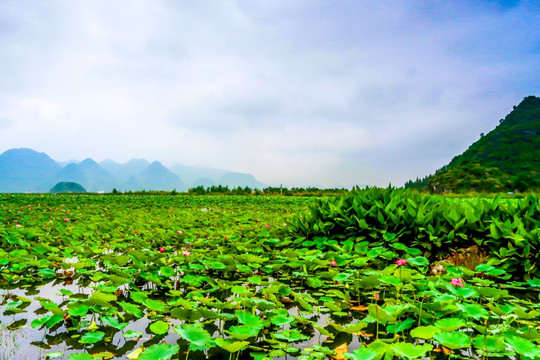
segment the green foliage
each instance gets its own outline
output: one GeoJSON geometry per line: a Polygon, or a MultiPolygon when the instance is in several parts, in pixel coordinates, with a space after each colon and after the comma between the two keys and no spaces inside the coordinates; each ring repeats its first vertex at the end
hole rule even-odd
{"type": "Polygon", "coordinates": [[[50,189],[49,192],[54,194],[59,193],[85,193],[87,192],[85,188],[79,184],[74,182],[59,182],[50,189]]]}
{"type": "MultiPolygon", "coordinates": [[[[303,214],[296,217],[289,228],[293,233],[305,234],[310,238],[302,244],[307,247],[325,248],[327,244],[338,249],[341,243],[352,239],[353,243],[360,243],[365,240],[369,243],[385,244],[379,251],[397,251],[406,256],[410,252],[409,248],[417,249],[432,261],[444,258],[456,248],[461,249],[474,245],[487,249],[491,257],[491,264],[500,264],[499,272],[489,275],[502,276],[509,272],[519,278],[540,277],[540,266],[537,255],[540,251],[540,200],[535,194],[520,200],[504,200],[499,197],[489,200],[466,200],[422,195],[408,190],[375,188],[354,191],[340,197],[318,199],[310,209],[309,215],[303,214]]],[[[410,263],[422,266],[422,261],[411,258],[410,263]]]]}

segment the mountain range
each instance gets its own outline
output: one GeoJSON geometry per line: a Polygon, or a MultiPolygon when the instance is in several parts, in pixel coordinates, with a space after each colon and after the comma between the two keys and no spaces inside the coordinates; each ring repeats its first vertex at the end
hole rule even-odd
{"type": "Polygon", "coordinates": [[[446,165],[440,169],[433,175],[407,182],[404,186],[430,189],[439,192],[449,191],[453,192],[482,191],[494,192],[503,191],[524,191],[532,189],[540,189],[540,97],[527,96],[504,118],[500,120],[496,128],[486,134],[481,134],[480,139],[473,143],[466,151],[455,157],[446,165]]]}
{"type": "Polygon", "coordinates": [[[74,182],[80,184],[90,192],[111,191],[115,188],[120,191],[159,190],[169,191],[174,189],[178,191],[184,191],[189,188],[201,185],[207,187],[218,185],[228,186],[232,188],[238,187],[263,188],[267,186],[259,181],[252,175],[211,168],[200,168],[178,164],[168,168],[158,161],[150,163],[144,159],[134,159],[122,164],[109,159],[97,163],[91,157],[79,162],[74,160],[62,163],[56,162],[47,155],[28,148],[8,149],[0,155],[0,192],[47,192],[56,184],[60,182],[74,182]]]}

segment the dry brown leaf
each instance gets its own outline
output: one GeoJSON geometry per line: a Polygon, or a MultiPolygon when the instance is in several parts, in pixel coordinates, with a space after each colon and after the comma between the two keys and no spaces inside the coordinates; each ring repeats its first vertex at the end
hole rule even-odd
{"type": "Polygon", "coordinates": [[[350,310],[355,311],[361,312],[363,311],[367,311],[368,309],[367,307],[362,305],[358,305],[358,306],[351,307],[350,310]]]}
{"type": "Polygon", "coordinates": [[[344,360],[345,358],[345,353],[347,353],[348,349],[348,345],[347,343],[343,343],[334,349],[334,350],[336,354],[335,355],[331,355],[330,357],[335,360],[344,360]]]}

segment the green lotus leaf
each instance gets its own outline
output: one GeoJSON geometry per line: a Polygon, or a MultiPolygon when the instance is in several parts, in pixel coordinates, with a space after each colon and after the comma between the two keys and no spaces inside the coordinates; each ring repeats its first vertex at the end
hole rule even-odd
{"type": "Polygon", "coordinates": [[[481,350],[487,350],[488,352],[501,353],[505,351],[506,347],[503,336],[497,335],[488,335],[486,336],[482,335],[478,335],[474,337],[472,342],[474,347],[481,350]]]}
{"type": "Polygon", "coordinates": [[[432,338],[436,333],[441,331],[438,327],[429,325],[430,326],[420,326],[410,331],[410,335],[413,337],[416,337],[421,338],[427,340],[432,338]]]}
{"type": "Polygon", "coordinates": [[[91,297],[100,301],[107,302],[116,301],[117,299],[117,298],[114,294],[99,292],[93,292],[91,296],[91,297]]]}
{"type": "Polygon", "coordinates": [[[134,291],[130,292],[130,298],[134,301],[138,303],[143,303],[148,297],[148,295],[146,293],[138,291],[134,291]]]}
{"type": "Polygon", "coordinates": [[[466,322],[462,319],[458,318],[444,318],[446,319],[437,320],[434,325],[441,329],[441,330],[451,332],[458,329],[463,327],[466,326],[466,322]]]}
{"type": "Polygon", "coordinates": [[[162,266],[161,268],[160,266],[160,271],[163,276],[168,277],[172,277],[174,274],[175,276],[175,271],[172,267],[168,266],[162,266]]]}
{"type": "Polygon", "coordinates": [[[248,290],[243,286],[236,285],[231,288],[231,292],[235,294],[243,294],[248,292],[248,290]]]}
{"type": "Polygon", "coordinates": [[[162,335],[168,333],[169,329],[169,323],[162,321],[157,321],[149,325],[150,330],[155,334],[160,335],[162,335]]]}
{"type": "Polygon", "coordinates": [[[452,350],[470,347],[471,345],[471,341],[466,333],[462,332],[456,332],[458,331],[450,332],[442,331],[437,333],[433,337],[433,339],[442,345],[452,350]]]}
{"type": "Polygon", "coordinates": [[[247,278],[248,281],[254,284],[260,284],[262,281],[262,277],[258,275],[254,275],[247,278]]]}
{"type": "Polygon", "coordinates": [[[95,331],[97,332],[88,332],[83,335],[78,342],[92,344],[101,341],[104,337],[105,333],[100,331],[95,331]]]}
{"type": "Polygon", "coordinates": [[[213,346],[214,341],[210,334],[204,329],[200,326],[187,324],[182,324],[182,326],[175,326],[174,331],[181,337],[186,340],[190,343],[200,348],[209,348],[213,346]]]}
{"type": "Polygon", "coordinates": [[[352,352],[352,354],[350,353],[344,353],[345,359],[360,360],[369,360],[374,359],[378,355],[377,351],[369,349],[365,347],[359,349],[352,352]]]}
{"type": "Polygon", "coordinates": [[[93,360],[93,359],[92,355],[85,353],[71,353],[73,354],[69,354],[67,359],[70,360],[93,360]]]}
{"type": "Polygon", "coordinates": [[[241,272],[246,273],[251,273],[253,271],[252,268],[246,265],[241,264],[237,264],[239,265],[236,265],[237,269],[241,272]]]}
{"type": "Polygon", "coordinates": [[[178,345],[172,345],[163,343],[161,344],[156,344],[151,346],[146,349],[138,356],[138,360],[167,360],[178,353],[180,349],[178,345]]]}
{"type": "Polygon", "coordinates": [[[258,328],[250,327],[248,327],[243,325],[241,326],[231,326],[228,331],[226,331],[230,336],[238,340],[245,340],[251,337],[257,336],[260,330],[258,328]]]}
{"type": "Polygon", "coordinates": [[[43,325],[53,316],[51,315],[46,315],[48,316],[44,316],[44,317],[32,320],[31,325],[32,328],[35,328],[43,325]]]}
{"type": "Polygon", "coordinates": [[[162,312],[166,311],[166,309],[164,303],[160,301],[148,299],[143,302],[145,306],[149,309],[153,311],[162,312]]]}
{"type": "Polygon", "coordinates": [[[478,320],[487,318],[489,317],[489,313],[482,305],[476,304],[462,304],[458,303],[457,306],[463,311],[473,318],[478,320]]]}
{"type": "Polygon", "coordinates": [[[260,330],[260,329],[264,328],[264,320],[263,320],[257,316],[252,314],[252,313],[245,311],[238,311],[235,313],[240,323],[248,327],[252,327],[260,330]]]}
{"type": "Polygon", "coordinates": [[[281,326],[292,323],[295,320],[294,317],[285,316],[281,315],[276,315],[278,316],[273,316],[270,320],[272,323],[273,324],[277,326],[281,326]]]}
{"type": "Polygon", "coordinates": [[[73,317],[81,317],[85,316],[88,312],[89,311],[89,307],[85,305],[81,305],[71,308],[69,308],[68,311],[69,315],[73,317]]]}
{"type": "Polygon", "coordinates": [[[124,339],[125,338],[138,338],[142,336],[143,334],[143,332],[131,330],[132,329],[128,330],[123,334],[124,339]]]}
{"type": "Polygon", "coordinates": [[[59,323],[63,321],[64,317],[63,315],[57,314],[56,315],[52,315],[47,321],[45,324],[46,329],[47,328],[50,328],[59,323]]]}
{"type": "Polygon", "coordinates": [[[133,315],[138,318],[142,317],[143,313],[141,309],[137,306],[133,304],[124,302],[118,302],[118,303],[122,308],[123,310],[129,314],[133,315]]]}
{"type": "Polygon", "coordinates": [[[125,328],[128,324],[126,323],[120,323],[118,319],[114,317],[110,316],[101,316],[100,319],[103,323],[117,329],[121,330],[125,328]]]}
{"type": "Polygon", "coordinates": [[[523,356],[531,358],[537,358],[540,354],[540,347],[529,340],[513,335],[508,335],[504,337],[504,342],[511,347],[514,351],[523,356]]]}
{"type": "Polygon", "coordinates": [[[392,344],[392,348],[396,354],[406,358],[412,359],[426,356],[426,353],[433,349],[433,344],[426,344],[414,346],[412,343],[400,342],[398,343],[392,344]]]}
{"type": "Polygon", "coordinates": [[[302,334],[301,332],[295,329],[291,329],[293,330],[286,330],[282,332],[276,333],[272,333],[272,337],[276,339],[283,340],[289,342],[294,342],[302,340],[307,340],[311,337],[302,334]]]}
{"type": "Polygon", "coordinates": [[[250,343],[246,341],[234,342],[220,338],[215,338],[215,343],[220,347],[232,353],[237,352],[244,349],[246,346],[250,344],[250,343]]]}

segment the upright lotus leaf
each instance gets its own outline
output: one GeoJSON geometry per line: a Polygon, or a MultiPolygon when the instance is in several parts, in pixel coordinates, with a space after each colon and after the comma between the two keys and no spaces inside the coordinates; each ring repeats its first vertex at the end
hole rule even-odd
{"type": "Polygon", "coordinates": [[[478,304],[464,304],[458,303],[457,305],[462,311],[466,313],[471,317],[478,320],[485,319],[489,318],[489,312],[482,306],[478,304]]]}
{"type": "Polygon", "coordinates": [[[495,353],[504,353],[507,347],[504,342],[504,337],[500,335],[488,335],[486,336],[482,335],[478,335],[473,338],[473,346],[478,349],[484,351],[495,353]]]}
{"type": "Polygon", "coordinates": [[[211,348],[214,344],[214,340],[208,332],[200,326],[198,325],[182,324],[182,326],[175,326],[174,331],[181,337],[190,343],[190,349],[197,350],[201,350],[211,348]]]}
{"type": "Polygon", "coordinates": [[[151,346],[146,349],[138,356],[138,360],[167,360],[178,353],[180,349],[178,345],[172,345],[163,343],[161,344],[156,344],[151,346]]]}
{"type": "Polygon", "coordinates": [[[506,335],[504,338],[504,342],[511,347],[514,351],[523,356],[531,358],[538,358],[540,355],[540,347],[529,340],[513,335],[506,335]]]}
{"type": "Polygon", "coordinates": [[[85,305],[80,305],[73,307],[68,309],[69,316],[76,317],[81,317],[85,316],[88,312],[89,311],[89,307],[85,305]]]}
{"type": "Polygon", "coordinates": [[[130,293],[130,298],[134,301],[142,304],[148,297],[148,296],[145,292],[137,291],[133,291],[131,292],[130,293]]]}
{"type": "Polygon", "coordinates": [[[168,333],[169,328],[169,324],[166,322],[160,320],[153,323],[149,326],[150,329],[154,334],[161,335],[168,333]]]}
{"type": "Polygon", "coordinates": [[[409,332],[412,337],[416,337],[421,338],[427,340],[431,339],[436,333],[441,331],[438,327],[430,325],[428,326],[419,326],[409,332]]]}
{"type": "Polygon", "coordinates": [[[120,323],[118,319],[114,317],[110,316],[101,316],[100,318],[103,323],[117,329],[121,330],[125,328],[128,324],[129,323],[120,323]]]}
{"type": "Polygon", "coordinates": [[[368,310],[369,314],[372,318],[380,321],[384,323],[389,322],[395,322],[396,318],[397,317],[393,316],[384,309],[379,306],[379,305],[375,304],[372,304],[368,305],[368,310]]]}
{"type": "Polygon", "coordinates": [[[398,343],[392,344],[392,348],[396,354],[409,359],[413,359],[426,356],[426,353],[433,349],[433,344],[426,344],[414,346],[412,343],[400,342],[398,343]]]}
{"type": "Polygon", "coordinates": [[[162,312],[166,311],[166,308],[163,302],[156,300],[148,299],[143,302],[143,303],[147,308],[153,311],[162,312]]]}
{"type": "Polygon", "coordinates": [[[143,313],[141,309],[137,306],[133,304],[125,302],[118,302],[118,304],[122,307],[124,311],[138,318],[142,317],[143,313]]]}
{"type": "Polygon", "coordinates": [[[337,331],[345,333],[350,334],[358,333],[361,330],[367,327],[369,325],[365,322],[358,322],[354,324],[349,324],[345,326],[333,322],[328,324],[328,326],[330,326],[334,327],[337,331]]]}
{"type": "Polygon", "coordinates": [[[433,337],[433,339],[442,345],[450,349],[454,350],[456,349],[467,348],[471,346],[471,341],[469,337],[466,333],[462,332],[456,332],[458,331],[450,332],[443,331],[436,333],[433,337]]]}
{"type": "Polygon", "coordinates": [[[221,338],[216,338],[215,341],[216,345],[228,351],[229,352],[233,353],[237,352],[246,348],[250,343],[246,341],[235,342],[221,338]]]}
{"type": "Polygon", "coordinates": [[[360,360],[371,360],[377,357],[378,356],[378,352],[374,350],[364,347],[357,350],[353,351],[353,353],[347,353],[343,355],[345,355],[345,359],[360,360]]]}
{"type": "Polygon", "coordinates": [[[245,340],[251,337],[257,336],[260,330],[260,329],[254,327],[250,327],[242,325],[243,326],[232,326],[228,329],[230,330],[225,330],[229,336],[234,338],[238,340],[245,340]]]}
{"type": "Polygon", "coordinates": [[[271,323],[277,326],[281,326],[292,323],[295,319],[294,317],[279,315],[277,315],[270,318],[271,323]]]}
{"type": "Polygon", "coordinates": [[[264,320],[263,320],[257,316],[252,314],[252,313],[245,311],[236,311],[236,315],[240,323],[248,327],[251,327],[260,330],[264,328],[264,324],[265,324],[264,320]]]}
{"type": "Polygon", "coordinates": [[[95,332],[88,332],[83,335],[80,340],[81,343],[85,343],[92,344],[101,341],[104,337],[105,333],[103,332],[97,331],[95,332]]]}
{"type": "Polygon", "coordinates": [[[466,326],[466,322],[462,319],[458,318],[444,318],[446,319],[441,319],[436,321],[434,325],[444,331],[448,331],[450,332],[466,326]]]}

